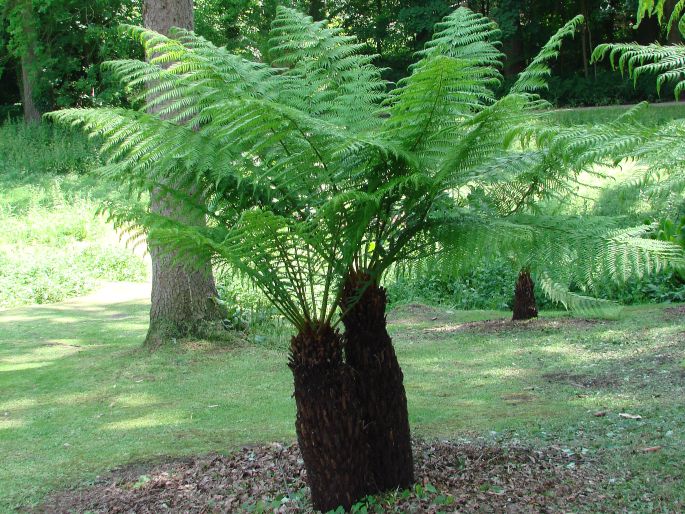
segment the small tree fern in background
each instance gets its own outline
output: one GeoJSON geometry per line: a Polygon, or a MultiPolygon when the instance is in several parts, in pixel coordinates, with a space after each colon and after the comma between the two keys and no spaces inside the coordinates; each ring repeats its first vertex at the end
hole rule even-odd
{"type": "Polygon", "coordinates": [[[535,215],[534,207],[541,199],[569,193],[579,174],[610,158],[617,145],[597,134],[553,126],[536,91],[544,86],[548,60],[556,55],[563,38],[572,34],[582,19],[577,17],[559,31],[506,96],[497,99],[501,68],[497,26],[482,16],[460,7],[441,23],[407,79],[389,93],[371,56],[360,54],[361,45],[338,30],[282,7],[273,25],[267,63],[247,61],[182,30],[174,40],[133,26],[124,29],[141,41],[151,62],[128,60],[108,64],[135,93],[141,111],[103,109],[59,111],[51,115],[58,121],[79,125],[103,139],[104,174],[129,187],[134,194],[157,186],[193,212],[205,214],[207,226],[193,226],[138,208],[114,204],[107,206],[116,222],[141,235],[147,230],[149,244],[173,245],[178,257],[211,256],[216,266],[227,266],[251,279],[295,327],[288,361],[294,377],[298,436],[316,509],[349,507],[365,494],[406,486],[414,481],[404,380],[385,324],[386,296],[380,281],[390,269],[414,270],[428,259],[454,260],[487,247],[524,256],[550,296],[571,305],[597,305],[590,299],[568,293],[569,278],[590,282],[603,273],[619,279],[632,273],[647,273],[683,259],[677,245],[643,238],[647,229],[621,230],[614,220],[535,215]],[[175,113],[170,121],[149,113],[152,101],[164,106],[163,114],[175,113]],[[154,101],[145,91],[153,83],[154,101]],[[183,193],[186,189],[198,192],[195,198],[183,193]]]}

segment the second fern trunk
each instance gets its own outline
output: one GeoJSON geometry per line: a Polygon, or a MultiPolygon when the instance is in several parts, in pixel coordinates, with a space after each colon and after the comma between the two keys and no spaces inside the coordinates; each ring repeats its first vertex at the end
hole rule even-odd
{"type": "Polygon", "coordinates": [[[513,308],[513,320],[527,320],[538,317],[538,311],[534,291],[534,283],[528,270],[525,269],[520,272],[515,288],[513,308]]]}
{"type": "Polygon", "coordinates": [[[369,493],[367,482],[368,447],[355,376],[356,372],[343,362],[342,337],[328,325],[308,326],[292,338],[289,366],[293,372],[297,410],[296,427],[298,442],[305,466],[314,508],[325,512],[342,506],[347,510],[357,501],[369,493]]]}
{"type": "Polygon", "coordinates": [[[399,364],[387,329],[385,313],[387,301],[385,290],[366,274],[351,272],[346,281],[342,301],[346,362],[357,374],[361,414],[366,424],[369,447],[369,473],[368,484],[372,492],[407,488],[414,482],[413,465],[406,395],[403,383],[403,374],[399,364]]]}

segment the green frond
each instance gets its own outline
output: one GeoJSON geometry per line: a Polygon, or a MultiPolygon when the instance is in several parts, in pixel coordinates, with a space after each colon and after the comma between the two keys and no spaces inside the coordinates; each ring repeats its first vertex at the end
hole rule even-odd
{"type": "Polygon", "coordinates": [[[542,290],[547,297],[554,302],[563,305],[566,309],[585,316],[604,318],[615,318],[621,310],[621,306],[613,302],[582,295],[569,291],[568,287],[556,282],[544,273],[540,276],[535,276],[542,290]]]}
{"type": "Polygon", "coordinates": [[[624,43],[622,44],[603,44],[598,46],[592,54],[592,62],[598,62],[608,57],[612,68],[618,68],[622,74],[627,74],[636,82],[639,77],[644,74],[652,74],[657,76],[656,82],[659,93],[665,83],[674,83],[676,100],[685,87],[685,46],[680,44],[664,46],[657,43],[646,45],[640,45],[633,43],[624,43]]]}
{"type": "Polygon", "coordinates": [[[552,60],[557,58],[564,39],[575,34],[578,27],[584,23],[584,17],[579,15],[568,22],[556,32],[554,36],[544,45],[540,52],[519,76],[517,80],[511,88],[511,93],[535,93],[548,88],[547,79],[551,74],[551,70],[548,63],[552,60]]]}
{"type": "MultiPolygon", "coordinates": [[[[417,55],[424,59],[442,55],[470,62],[474,66],[489,67],[494,78],[501,65],[502,53],[499,49],[501,32],[495,23],[486,17],[461,6],[436,25],[433,37],[417,55]]],[[[421,59],[415,66],[421,67],[421,59]]]]}
{"type": "Polygon", "coordinates": [[[286,68],[280,90],[280,99],[286,99],[293,106],[314,116],[336,121],[359,130],[372,130],[378,127],[379,105],[386,96],[386,84],[381,78],[380,70],[372,64],[376,56],[362,54],[363,44],[357,42],[354,37],[343,35],[341,29],[327,27],[325,22],[314,22],[312,18],[292,9],[280,6],[270,32],[269,53],[273,65],[286,68]]]}

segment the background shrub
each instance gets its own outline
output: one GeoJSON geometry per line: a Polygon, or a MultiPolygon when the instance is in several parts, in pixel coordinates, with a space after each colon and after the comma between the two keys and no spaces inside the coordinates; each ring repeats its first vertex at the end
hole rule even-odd
{"type": "Polygon", "coordinates": [[[91,142],[80,134],[47,124],[34,126],[10,123],[0,126],[0,263],[0,308],[27,304],[55,302],[87,293],[104,281],[142,281],[147,279],[147,267],[142,258],[123,246],[113,228],[96,212],[100,202],[114,194],[110,185],[96,177],[92,172],[99,164],[91,142]]]}

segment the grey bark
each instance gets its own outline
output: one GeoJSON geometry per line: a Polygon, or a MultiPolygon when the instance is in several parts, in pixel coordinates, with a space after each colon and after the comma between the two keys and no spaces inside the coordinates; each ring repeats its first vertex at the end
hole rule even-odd
{"type": "Polygon", "coordinates": [[[24,116],[25,123],[39,123],[41,119],[40,113],[35,103],[34,95],[35,63],[35,32],[31,24],[31,8],[30,3],[25,3],[22,14],[24,35],[27,41],[26,46],[20,60],[21,70],[21,93],[24,116]]]}
{"type": "MultiPolygon", "coordinates": [[[[153,244],[150,248],[152,264],[152,285],[150,319],[150,325],[146,340],[147,345],[155,347],[168,341],[177,336],[199,335],[205,323],[217,322],[224,317],[216,300],[218,295],[211,267],[211,262],[207,259],[196,262],[193,267],[175,262],[175,253],[168,248],[153,244]]],[[[193,0],[144,0],[143,7],[144,26],[165,35],[169,35],[170,29],[174,27],[194,30],[193,0]]],[[[158,189],[153,189],[150,196],[151,211],[187,223],[202,225],[207,222],[203,215],[189,214],[182,209],[178,201],[164,194],[158,189]]]]}
{"type": "Polygon", "coordinates": [[[34,99],[33,83],[32,79],[35,56],[30,46],[25,55],[21,56],[21,80],[22,84],[21,91],[24,119],[25,123],[39,123],[41,118],[40,113],[37,108],[34,99]]]}

